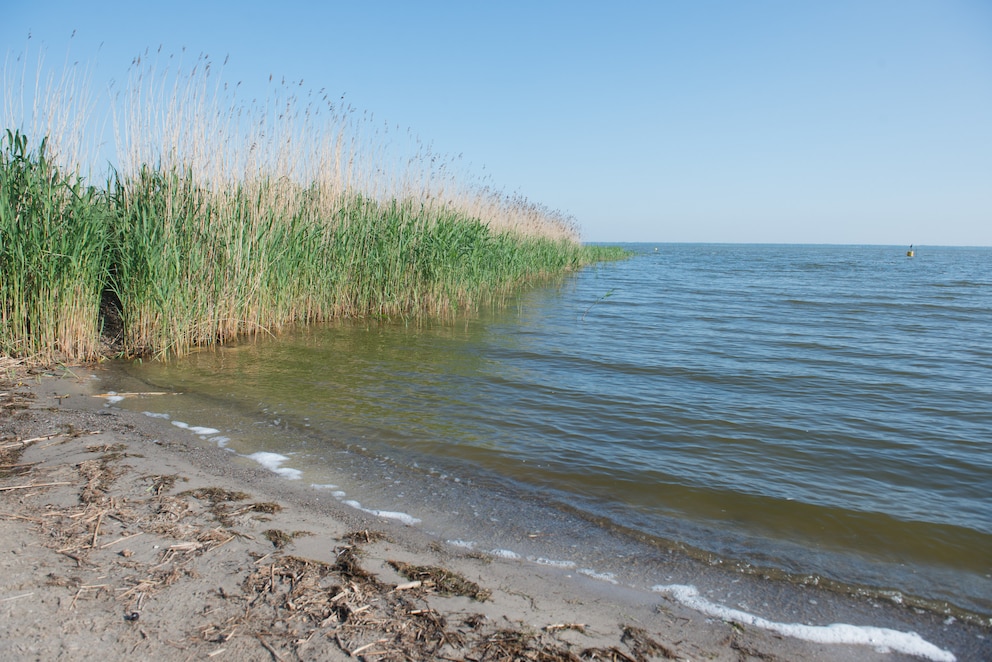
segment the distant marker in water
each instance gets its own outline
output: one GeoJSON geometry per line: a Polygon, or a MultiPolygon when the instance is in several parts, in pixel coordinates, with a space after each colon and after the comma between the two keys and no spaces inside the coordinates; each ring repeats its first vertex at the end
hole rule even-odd
{"type": "Polygon", "coordinates": [[[908,258],[909,257],[913,257],[915,256],[915,252],[912,244],[906,254],[908,258]]]}

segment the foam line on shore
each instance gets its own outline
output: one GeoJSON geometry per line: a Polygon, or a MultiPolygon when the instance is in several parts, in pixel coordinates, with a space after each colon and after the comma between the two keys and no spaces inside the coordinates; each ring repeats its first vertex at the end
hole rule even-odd
{"type": "Polygon", "coordinates": [[[609,572],[599,572],[593,569],[587,568],[579,568],[577,573],[599,581],[603,581],[615,585],[620,585],[614,574],[609,572]]]}
{"type": "Polygon", "coordinates": [[[913,655],[936,662],[955,662],[957,658],[953,654],[930,643],[914,632],[904,632],[884,628],[837,623],[825,626],[815,626],[796,623],[782,623],[771,621],[744,611],[730,608],[710,601],[700,596],[697,587],[686,585],[659,585],[652,587],[653,591],[666,594],[678,602],[707,615],[729,621],[772,631],[782,635],[817,643],[867,645],[880,649],[913,655]]]}
{"type": "Polygon", "coordinates": [[[208,440],[216,444],[219,448],[226,449],[227,445],[230,441],[230,437],[220,435],[208,437],[208,440]]]}
{"type": "MultiPolygon", "coordinates": [[[[519,553],[503,548],[496,548],[488,552],[495,557],[511,560],[525,560],[535,564],[565,569],[576,569],[577,573],[592,579],[616,585],[620,584],[613,573],[605,572],[600,572],[590,568],[579,568],[575,562],[567,560],[557,560],[541,557],[529,556],[525,558],[519,553]]],[[[445,542],[453,547],[470,550],[475,550],[478,544],[474,541],[457,539],[449,539],[445,542]]]]}
{"type": "Polygon", "coordinates": [[[511,550],[503,549],[492,549],[489,553],[496,557],[501,558],[514,560],[521,559],[521,555],[511,550]]]}
{"type": "Polygon", "coordinates": [[[282,466],[289,458],[281,454],[263,451],[244,456],[255,461],[267,469],[288,479],[293,480],[297,480],[302,478],[302,471],[297,469],[282,466]]]}
{"type": "Polygon", "coordinates": [[[546,566],[567,569],[575,568],[577,565],[574,561],[550,559],[545,557],[535,557],[531,556],[526,558],[533,563],[546,566]]]}
{"type": "Polygon", "coordinates": [[[182,429],[185,429],[195,434],[202,436],[214,435],[219,434],[219,430],[214,428],[199,426],[192,426],[184,422],[173,420],[171,424],[182,429]]]}
{"type": "Polygon", "coordinates": [[[387,519],[392,519],[397,520],[409,526],[413,526],[421,523],[421,520],[406,513],[393,511],[386,511],[373,509],[363,508],[358,501],[350,500],[345,500],[343,503],[363,512],[387,519]]]}

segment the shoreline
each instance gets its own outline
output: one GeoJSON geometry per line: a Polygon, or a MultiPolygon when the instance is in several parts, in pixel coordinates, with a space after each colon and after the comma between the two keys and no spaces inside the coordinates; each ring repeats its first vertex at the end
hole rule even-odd
{"type": "MultiPolygon", "coordinates": [[[[498,472],[485,463],[477,467],[458,447],[448,458],[443,430],[428,434],[422,430],[395,435],[370,412],[367,424],[346,414],[336,419],[334,412],[288,406],[283,393],[257,399],[228,393],[234,386],[221,380],[216,393],[203,381],[186,382],[166,368],[164,373],[115,362],[101,368],[99,387],[104,392],[167,391],[166,397],[124,398],[108,405],[166,420],[179,427],[209,426],[200,439],[226,449],[232,462],[260,465],[287,478],[290,487],[301,492],[321,491],[319,496],[406,522],[448,544],[497,555],[574,568],[576,572],[646,590],[659,583],[685,583],[712,590],[716,600],[733,598],[720,587],[741,582],[741,575],[750,575],[748,595],[762,594],[767,579],[814,587],[866,601],[893,602],[985,627],[992,625],[992,615],[980,587],[988,582],[977,568],[971,574],[977,582],[958,594],[953,588],[968,580],[951,568],[939,569],[909,562],[898,544],[890,544],[891,558],[877,552],[873,560],[797,535],[770,542],[762,537],[738,538],[715,522],[657,518],[612,508],[571,488],[562,490],[549,481],[529,481],[528,463],[520,480],[511,465],[498,472]],[[411,444],[408,437],[435,441],[411,444]]],[[[777,620],[823,619],[827,609],[814,610],[775,598],[763,615],[777,620]]],[[[864,609],[841,618],[871,623],[864,609]]],[[[267,364],[263,371],[280,370],[278,365],[267,364]]],[[[814,512],[808,526],[817,526],[814,512]]],[[[758,503],[754,517],[762,517],[758,503]]]]}
{"type": "MultiPolygon", "coordinates": [[[[84,368],[80,379],[47,377],[0,385],[2,449],[20,445],[20,457],[0,480],[5,551],[0,605],[5,615],[2,641],[16,659],[76,659],[101,646],[100,659],[121,659],[131,654],[162,659],[350,659],[510,659],[515,655],[549,655],[542,659],[806,659],[821,660],[980,659],[992,652],[992,632],[895,605],[878,605],[879,622],[910,616],[927,631],[888,639],[862,625],[835,629],[767,620],[733,604],[725,605],[675,585],[664,591],[645,591],[581,575],[572,569],[517,560],[446,545],[423,531],[302,489],[265,468],[232,462],[230,454],[169,423],[111,407],[88,394],[84,368]],[[485,600],[439,594],[440,582],[428,571],[420,581],[398,573],[403,564],[449,572],[490,594],[485,600]],[[244,499],[212,501],[208,495],[245,493],[244,499]]],[[[769,593],[805,590],[776,582],[769,593]]]]}

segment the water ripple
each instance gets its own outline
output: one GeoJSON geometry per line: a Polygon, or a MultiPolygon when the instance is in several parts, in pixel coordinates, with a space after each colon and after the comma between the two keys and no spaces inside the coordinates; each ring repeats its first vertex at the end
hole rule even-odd
{"type": "Polygon", "coordinates": [[[863,559],[864,567],[843,563],[846,579],[884,582],[992,612],[988,549],[992,548],[992,326],[991,249],[925,249],[910,261],[898,247],[661,245],[628,261],[590,269],[558,287],[531,289],[507,311],[450,326],[344,323],[267,343],[199,355],[175,367],[142,369],[183,388],[248,401],[327,430],[326,444],[356,438],[425,465],[447,463],[466,475],[490,475],[647,535],[681,539],[706,550],[829,575],[840,566],[827,550],[863,559]]]}

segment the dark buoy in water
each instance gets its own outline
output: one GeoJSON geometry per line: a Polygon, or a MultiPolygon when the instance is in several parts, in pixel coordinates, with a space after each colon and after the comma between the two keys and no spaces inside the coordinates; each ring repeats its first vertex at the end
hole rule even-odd
{"type": "Polygon", "coordinates": [[[911,257],[911,258],[915,256],[915,252],[912,244],[906,254],[908,256],[906,257],[911,257]]]}

